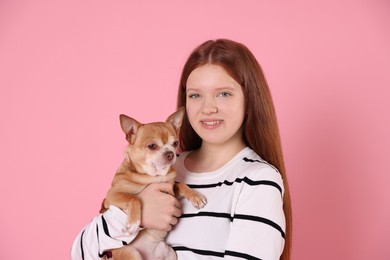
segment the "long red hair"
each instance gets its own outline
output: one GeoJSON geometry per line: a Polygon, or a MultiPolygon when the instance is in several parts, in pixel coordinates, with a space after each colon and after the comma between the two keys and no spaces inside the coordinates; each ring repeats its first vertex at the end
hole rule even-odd
{"type": "MultiPolygon", "coordinates": [[[[214,64],[223,67],[231,77],[241,85],[243,90],[245,101],[245,110],[246,112],[243,124],[243,137],[246,145],[252,149],[262,158],[277,168],[282,176],[284,184],[283,208],[286,220],[286,229],[285,246],[280,260],[290,260],[291,245],[292,213],[290,196],[282,150],[281,142],[276,115],[270,91],[266,80],[259,64],[254,56],[247,47],[240,43],[225,39],[207,41],[199,46],[191,53],[184,66],[182,73],[178,92],[177,107],[186,106],[186,82],[191,72],[198,67],[207,64],[214,64]]],[[[185,116],[180,130],[181,148],[184,151],[198,149],[201,145],[202,140],[196,133],[191,126],[186,115],[185,116]]]]}

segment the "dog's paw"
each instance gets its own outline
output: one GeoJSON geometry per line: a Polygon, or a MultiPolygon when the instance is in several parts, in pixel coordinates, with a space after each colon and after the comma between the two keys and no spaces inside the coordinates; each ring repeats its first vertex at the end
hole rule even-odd
{"type": "Polygon", "coordinates": [[[130,235],[134,234],[138,232],[140,228],[140,221],[135,221],[137,222],[127,223],[123,230],[125,232],[129,234],[130,235]]]}
{"type": "Polygon", "coordinates": [[[207,204],[207,200],[206,197],[199,193],[195,193],[194,195],[190,197],[190,201],[193,206],[198,209],[202,208],[207,204]]]}

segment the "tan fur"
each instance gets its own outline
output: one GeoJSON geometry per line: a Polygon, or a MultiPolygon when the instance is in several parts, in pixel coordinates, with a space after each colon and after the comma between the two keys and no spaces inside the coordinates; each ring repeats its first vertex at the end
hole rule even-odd
{"type": "MultiPolygon", "coordinates": [[[[137,232],[141,221],[141,203],[136,195],[144,189],[148,184],[162,182],[171,183],[174,187],[176,197],[184,197],[190,201],[195,208],[202,208],[206,203],[206,198],[197,192],[190,189],[187,185],[180,183],[175,183],[176,172],[172,166],[176,159],[176,150],[178,138],[178,134],[182,121],[185,109],[181,108],[170,116],[165,122],[159,122],[146,124],[142,124],[134,119],[124,115],[120,115],[121,126],[129,143],[125,153],[125,158],[115,175],[110,188],[102,204],[101,213],[105,212],[111,204],[120,208],[128,215],[127,224],[125,229],[129,234],[137,232]]],[[[165,260],[172,260],[177,258],[175,252],[163,241],[168,232],[158,230],[144,229],[138,235],[134,241],[129,245],[117,249],[113,249],[112,253],[114,260],[126,259],[127,260],[154,260],[158,259],[165,260]]]]}

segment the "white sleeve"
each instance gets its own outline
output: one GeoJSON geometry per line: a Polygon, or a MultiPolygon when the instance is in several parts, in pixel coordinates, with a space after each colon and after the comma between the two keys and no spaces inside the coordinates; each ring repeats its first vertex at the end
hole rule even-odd
{"type": "Polygon", "coordinates": [[[256,177],[251,176],[251,180],[257,180],[252,183],[243,183],[240,190],[237,193],[238,199],[234,211],[234,219],[231,224],[231,228],[225,253],[225,259],[255,259],[278,260],[284,248],[285,228],[285,217],[283,209],[283,183],[279,173],[272,169],[262,169],[260,174],[256,174],[256,177]]]}
{"type": "Polygon", "coordinates": [[[92,260],[105,259],[105,252],[115,248],[119,248],[129,243],[137,236],[138,232],[129,235],[124,229],[127,219],[127,215],[120,209],[114,206],[110,206],[106,212],[97,216],[87,225],[83,229],[74,240],[71,251],[71,260],[92,260]]]}

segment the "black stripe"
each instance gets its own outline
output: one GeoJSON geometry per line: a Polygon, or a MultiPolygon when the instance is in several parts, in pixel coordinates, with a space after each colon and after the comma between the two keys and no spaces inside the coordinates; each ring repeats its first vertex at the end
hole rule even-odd
{"type": "MultiPolygon", "coordinates": [[[[98,254],[99,258],[103,258],[105,254],[106,253],[100,254],[100,248],[99,233],[99,228],[97,223],[96,225],[96,232],[97,238],[98,250],[98,254]]],[[[103,219],[105,223],[105,221],[104,219],[102,216],[102,221],[103,223],[103,219]]],[[[108,228],[107,231],[108,233],[108,228]]],[[[103,225],[104,227],[104,224],[103,225]]]]}
{"type": "Polygon", "coordinates": [[[205,250],[190,248],[182,246],[171,247],[176,251],[190,251],[194,253],[199,255],[210,256],[220,257],[222,258],[226,255],[233,256],[245,259],[256,260],[262,260],[259,258],[257,258],[251,255],[243,253],[231,251],[228,250],[223,253],[224,252],[218,252],[209,250],[205,250]]]}
{"type": "Polygon", "coordinates": [[[225,251],[225,255],[233,256],[238,257],[245,259],[256,260],[262,260],[259,258],[257,258],[251,255],[243,253],[231,251],[226,250],[228,251],[225,251]]]}
{"type": "Polygon", "coordinates": [[[182,218],[200,217],[205,217],[203,216],[209,217],[226,218],[230,220],[232,222],[234,218],[229,214],[227,213],[208,212],[207,212],[198,212],[200,213],[190,214],[183,214],[179,217],[182,218]]]}
{"type": "Polygon", "coordinates": [[[83,237],[85,230],[84,230],[81,235],[80,241],[81,253],[82,260],[86,259],[84,257],[83,240],[83,237]]]}
{"type": "Polygon", "coordinates": [[[285,233],[281,227],[276,223],[268,219],[256,216],[240,214],[236,214],[232,217],[231,215],[227,213],[207,212],[198,212],[200,213],[188,214],[183,214],[180,218],[204,217],[213,217],[224,218],[228,219],[232,222],[236,219],[253,221],[261,223],[266,224],[274,228],[280,232],[282,237],[285,239],[285,233]]]}
{"type": "Polygon", "coordinates": [[[251,186],[264,185],[272,186],[278,189],[281,194],[282,194],[282,188],[275,182],[266,180],[262,180],[256,181],[252,180],[247,177],[243,177],[245,178],[237,178],[232,182],[230,182],[226,180],[225,181],[212,184],[203,184],[199,185],[195,184],[189,184],[187,185],[191,188],[203,189],[201,188],[213,188],[224,185],[231,186],[235,183],[239,183],[244,182],[249,185],[251,186]]]}
{"type": "Polygon", "coordinates": [[[218,252],[206,250],[194,249],[182,246],[178,246],[176,247],[171,247],[176,251],[190,251],[196,254],[203,255],[213,256],[220,257],[224,257],[224,253],[222,252],[218,252]]]}
{"type": "Polygon", "coordinates": [[[279,172],[277,168],[271,164],[266,161],[262,160],[252,159],[250,159],[246,157],[245,157],[242,159],[246,162],[251,162],[251,163],[255,162],[262,163],[266,164],[274,169],[278,172],[279,172]]]}
{"type": "MultiPolygon", "coordinates": [[[[103,215],[101,216],[103,228],[105,233],[108,237],[113,238],[110,235],[107,223],[103,216],[103,215]]],[[[124,241],[121,241],[124,246],[129,244],[124,241]]]]}
{"type": "Polygon", "coordinates": [[[269,164],[265,161],[255,159],[254,161],[254,159],[250,159],[246,157],[245,157],[242,159],[246,162],[256,162],[269,164]]]}
{"type": "Polygon", "coordinates": [[[280,232],[282,237],[285,239],[285,233],[281,227],[276,223],[268,219],[256,216],[239,214],[234,215],[235,220],[236,219],[247,220],[258,222],[260,222],[268,225],[271,226],[280,232]]]}
{"type": "Polygon", "coordinates": [[[107,223],[104,217],[103,216],[102,214],[101,216],[103,228],[104,231],[107,236],[111,237],[109,233],[109,231],[107,223]]]}
{"type": "MultiPolygon", "coordinates": [[[[101,254],[100,251],[100,245],[99,236],[99,232],[98,223],[96,226],[97,239],[98,247],[98,254],[99,258],[104,258],[102,257],[106,256],[112,252],[110,251],[106,251],[101,254]]],[[[104,220],[103,227],[104,225],[106,230],[107,228],[107,232],[106,234],[110,237],[108,233],[108,230],[107,223],[106,223],[104,218],[102,216],[102,223],[104,220]]],[[[111,257],[106,257],[109,258],[111,257]]]]}

